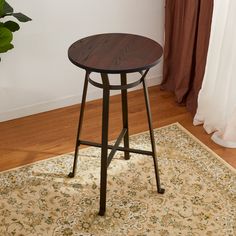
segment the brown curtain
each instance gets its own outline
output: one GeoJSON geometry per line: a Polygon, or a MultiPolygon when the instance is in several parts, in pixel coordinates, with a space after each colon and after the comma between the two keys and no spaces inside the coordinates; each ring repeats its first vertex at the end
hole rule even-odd
{"type": "Polygon", "coordinates": [[[174,92],[178,103],[182,104],[186,104],[188,110],[194,115],[196,111],[198,94],[201,87],[204,74],[208,48],[213,8],[213,0],[166,0],[165,17],[165,36],[164,57],[163,80],[161,87],[162,89],[172,91],[174,92]]]}

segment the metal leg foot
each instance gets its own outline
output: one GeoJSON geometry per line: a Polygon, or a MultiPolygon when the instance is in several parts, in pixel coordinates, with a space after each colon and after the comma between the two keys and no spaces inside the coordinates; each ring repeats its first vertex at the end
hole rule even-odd
{"type": "Polygon", "coordinates": [[[105,209],[102,209],[100,208],[98,215],[103,216],[105,215],[105,209]]]}
{"type": "Polygon", "coordinates": [[[70,172],[68,175],[69,178],[72,178],[76,175],[72,172],[70,172]]]}
{"type": "Polygon", "coordinates": [[[165,193],[165,189],[164,188],[160,188],[159,190],[158,188],[158,193],[163,194],[165,193]]]}

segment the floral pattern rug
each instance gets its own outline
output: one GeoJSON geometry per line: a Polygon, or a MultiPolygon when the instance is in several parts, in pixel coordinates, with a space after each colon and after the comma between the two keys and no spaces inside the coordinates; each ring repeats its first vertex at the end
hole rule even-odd
{"type": "MultiPolygon", "coordinates": [[[[73,153],[67,154],[8,171],[0,173],[0,236],[21,235],[45,236],[49,235],[58,236],[64,235],[89,236],[95,235],[102,236],[110,235],[115,236],[143,236],[147,235],[154,236],[182,235],[191,236],[236,236],[236,171],[223,161],[214,153],[189,133],[177,123],[155,130],[155,135],[158,152],[159,167],[162,185],[166,191],[163,195],[157,193],[156,188],[153,162],[150,156],[131,154],[131,159],[127,161],[123,159],[123,152],[118,152],[110,164],[108,173],[107,211],[104,217],[98,216],[99,200],[100,160],[100,149],[92,147],[80,150],[79,164],[76,177],[72,179],[67,177],[73,162],[73,153]]],[[[150,150],[149,132],[145,132],[131,137],[131,147],[150,150]]]]}

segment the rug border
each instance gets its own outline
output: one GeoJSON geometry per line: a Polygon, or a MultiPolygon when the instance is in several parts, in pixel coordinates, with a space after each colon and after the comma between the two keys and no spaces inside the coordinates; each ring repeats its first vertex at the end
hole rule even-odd
{"type": "MultiPolygon", "coordinates": [[[[159,129],[168,127],[173,125],[177,125],[181,130],[185,132],[198,143],[201,145],[209,152],[214,156],[228,168],[234,173],[236,173],[236,169],[228,163],[212,150],[196,137],[189,131],[178,122],[176,122],[156,128],[154,128],[154,130],[158,130],[159,129]]],[[[0,174],[2,174],[11,171],[17,170],[22,168],[36,164],[57,158],[62,157],[66,155],[70,155],[74,152],[71,152],[67,153],[55,156],[40,160],[27,164],[9,169],[0,172],[0,174]]],[[[130,137],[134,137],[148,132],[148,130],[136,134],[130,135],[130,137]]],[[[90,148],[88,147],[84,147],[83,149],[86,148],[90,148]]],[[[115,140],[112,140],[108,142],[111,142],[115,140]]]]}
{"type": "Polygon", "coordinates": [[[175,124],[181,129],[184,131],[192,138],[198,143],[201,145],[209,152],[214,156],[227,167],[232,170],[235,174],[236,172],[236,168],[235,168],[232,166],[216,153],[206,145],[199,139],[196,137],[188,130],[184,127],[178,122],[172,124],[175,124]]]}

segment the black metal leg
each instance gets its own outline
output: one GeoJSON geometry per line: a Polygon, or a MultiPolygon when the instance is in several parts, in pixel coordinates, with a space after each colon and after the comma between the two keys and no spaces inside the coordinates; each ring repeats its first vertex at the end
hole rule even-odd
{"type": "Polygon", "coordinates": [[[78,154],[80,142],[80,140],[79,140],[82,127],[84,112],[86,99],[88,84],[88,80],[89,72],[86,71],[86,73],[84,83],[83,93],[82,97],[82,101],[80,109],[80,113],[78,127],[76,142],[74,157],[73,170],[68,175],[68,177],[73,178],[75,176],[77,165],[78,158],[78,154]]]}
{"type": "MultiPolygon", "coordinates": [[[[123,90],[121,90],[122,106],[122,112],[123,128],[127,130],[125,135],[124,138],[124,146],[125,148],[129,148],[129,136],[128,119],[128,111],[127,94],[127,90],[125,89],[123,90]]],[[[127,84],[127,77],[125,73],[123,74],[121,74],[121,84],[122,86],[127,84]]],[[[124,151],[124,156],[127,161],[130,157],[129,151],[124,151]]]]}
{"type": "Polygon", "coordinates": [[[108,147],[108,137],[109,117],[109,98],[110,92],[109,87],[109,83],[107,74],[101,74],[103,82],[104,87],[103,92],[103,101],[102,122],[102,137],[101,158],[101,165],[100,186],[100,204],[99,215],[102,216],[105,214],[106,208],[106,201],[107,181],[107,167],[108,147]]]}
{"type": "Polygon", "coordinates": [[[159,193],[163,194],[165,191],[165,189],[161,188],[159,173],[158,166],[157,156],[156,151],[156,147],[155,142],[153,129],[152,124],[152,120],[150,106],[148,90],[145,79],[143,81],[143,85],[145,100],[147,112],[148,122],[150,134],[151,143],[153,155],[153,158],[155,170],[156,181],[157,185],[157,189],[158,193],[159,193]]]}

